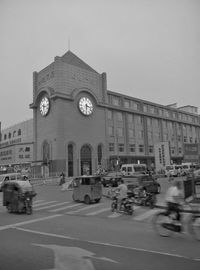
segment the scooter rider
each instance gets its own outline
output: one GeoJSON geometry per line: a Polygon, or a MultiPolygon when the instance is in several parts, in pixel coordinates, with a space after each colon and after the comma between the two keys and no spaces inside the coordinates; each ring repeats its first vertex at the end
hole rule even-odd
{"type": "Polygon", "coordinates": [[[117,191],[119,191],[118,200],[118,207],[120,210],[121,203],[122,205],[123,200],[127,198],[127,193],[128,189],[126,185],[124,184],[124,180],[122,179],[120,180],[120,184],[117,188],[117,191]]]}

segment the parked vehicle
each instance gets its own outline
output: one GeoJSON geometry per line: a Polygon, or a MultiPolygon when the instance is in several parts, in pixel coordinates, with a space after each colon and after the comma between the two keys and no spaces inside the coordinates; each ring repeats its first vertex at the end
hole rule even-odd
{"type": "Polygon", "coordinates": [[[12,180],[12,181],[5,181],[2,187],[3,193],[3,206],[6,206],[9,213],[13,212],[20,213],[32,214],[32,198],[36,196],[36,192],[35,192],[33,187],[30,183],[29,181],[12,180]]]}
{"type": "Polygon", "coordinates": [[[155,205],[157,201],[155,193],[149,193],[144,190],[145,191],[136,193],[134,189],[134,191],[133,200],[135,204],[143,206],[149,206],[150,208],[154,208],[155,205]]]}
{"type": "Polygon", "coordinates": [[[129,215],[132,215],[134,210],[133,209],[133,203],[132,194],[130,197],[130,193],[127,193],[127,198],[123,199],[121,203],[119,205],[118,201],[118,197],[119,193],[117,192],[116,192],[113,198],[113,200],[111,204],[111,211],[113,212],[115,211],[125,213],[129,215]]]}
{"type": "Polygon", "coordinates": [[[73,181],[73,193],[72,197],[74,201],[82,201],[86,203],[87,204],[91,204],[89,203],[94,202],[98,203],[101,200],[102,196],[102,190],[101,177],[97,176],[79,176],[81,177],[76,177],[73,181]]]}
{"type": "Polygon", "coordinates": [[[147,168],[146,164],[123,164],[121,167],[120,171],[122,172],[123,176],[131,176],[137,174],[146,174],[147,170],[147,168]]]}
{"type": "Polygon", "coordinates": [[[6,174],[1,174],[0,177],[0,191],[2,191],[2,187],[4,183],[4,182],[8,181],[17,180],[22,180],[22,178],[21,173],[8,173],[6,174]]]}
{"type": "Polygon", "coordinates": [[[182,168],[184,175],[188,175],[187,174],[196,170],[199,169],[199,165],[198,164],[187,162],[189,163],[182,163],[182,168]]]}
{"type": "Polygon", "coordinates": [[[104,187],[110,186],[113,187],[117,187],[118,185],[118,184],[122,178],[122,173],[120,172],[110,172],[106,174],[102,177],[102,183],[104,187]]]}
{"type": "Polygon", "coordinates": [[[150,193],[154,193],[155,194],[160,193],[161,189],[161,187],[160,185],[154,177],[150,175],[136,175],[128,177],[123,177],[124,183],[127,185],[128,189],[134,192],[134,189],[138,187],[143,188],[146,192],[150,193]]]}

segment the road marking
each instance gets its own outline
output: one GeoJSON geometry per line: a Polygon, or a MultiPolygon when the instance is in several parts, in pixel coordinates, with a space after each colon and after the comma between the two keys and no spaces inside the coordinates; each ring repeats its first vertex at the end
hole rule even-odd
{"type": "Polygon", "coordinates": [[[95,205],[90,205],[82,208],[74,211],[66,212],[66,214],[72,214],[80,212],[86,210],[97,207],[101,204],[93,204],[95,205]]]}
{"type": "Polygon", "coordinates": [[[150,209],[152,210],[147,210],[146,212],[142,214],[132,218],[132,220],[141,221],[155,214],[161,210],[159,209],[150,209]]]}
{"type": "Polygon", "coordinates": [[[41,210],[51,208],[62,205],[71,203],[69,202],[61,202],[63,203],[59,203],[55,204],[42,207],[37,208],[37,205],[35,209],[34,207],[34,210],[41,210]]]}
{"type": "Polygon", "coordinates": [[[108,216],[108,218],[116,218],[122,215],[121,213],[116,213],[116,212],[108,216]]]}
{"type": "Polygon", "coordinates": [[[109,210],[110,210],[110,206],[109,208],[103,208],[93,212],[87,213],[86,216],[92,216],[100,213],[105,212],[109,210]]]}
{"type": "Polygon", "coordinates": [[[46,217],[34,219],[22,222],[12,224],[1,226],[0,227],[0,231],[3,230],[11,228],[14,228],[18,226],[29,224],[37,222],[46,220],[51,219],[62,216],[61,214],[57,214],[55,215],[46,217]]]}
{"type": "Polygon", "coordinates": [[[47,205],[58,201],[50,201],[48,202],[40,203],[35,205],[35,204],[34,202],[33,207],[35,207],[47,205]]]}
{"type": "Polygon", "coordinates": [[[40,202],[43,202],[45,200],[36,200],[35,199],[34,204],[36,203],[36,204],[40,202]]]}
{"type": "Polygon", "coordinates": [[[72,208],[78,206],[82,205],[80,204],[82,203],[77,203],[79,204],[75,204],[68,206],[67,206],[60,208],[47,211],[50,212],[56,212],[62,210],[69,209],[67,208],[72,208]]]}
{"type": "Polygon", "coordinates": [[[17,228],[14,229],[18,230],[35,234],[42,235],[59,238],[63,239],[67,239],[71,240],[84,242],[97,245],[107,246],[111,247],[127,249],[132,250],[149,253],[154,254],[162,255],[170,257],[180,258],[194,261],[200,261],[200,257],[198,258],[193,257],[189,257],[182,255],[174,253],[171,253],[154,250],[149,250],[147,249],[134,247],[121,245],[117,244],[108,243],[104,242],[87,240],[82,240],[84,239],[69,236],[65,235],[56,234],[38,231],[29,229],[15,227],[17,228]]]}

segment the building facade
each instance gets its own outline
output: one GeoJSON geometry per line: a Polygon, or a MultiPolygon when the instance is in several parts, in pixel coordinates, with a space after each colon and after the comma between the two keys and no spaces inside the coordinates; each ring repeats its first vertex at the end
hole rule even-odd
{"type": "Polygon", "coordinates": [[[61,57],[56,56],[52,63],[39,72],[33,72],[33,101],[30,107],[33,111],[33,138],[34,142],[33,153],[33,162],[40,167],[40,161],[47,174],[59,173],[64,171],[68,177],[88,173],[94,173],[100,166],[106,169],[113,169],[118,165],[124,163],[145,163],[149,166],[153,166],[155,162],[154,144],[161,142],[169,142],[170,158],[174,163],[181,163],[184,158],[184,143],[199,144],[200,140],[200,119],[197,113],[197,108],[192,106],[186,106],[181,108],[177,108],[176,104],[164,106],[111,91],[107,90],[107,78],[106,73],[100,74],[70,51],[69,51],[61,57]]]}
{"type": "Polygon", "coordinates": [[[31,119],[19,123],[12,126],[1,131],[0,150],[0,164],[1,172],[7,171],[8,168],[15,170],[20,170],[26,167],[30,167],[33,159],[33,119],[31,119]]]}

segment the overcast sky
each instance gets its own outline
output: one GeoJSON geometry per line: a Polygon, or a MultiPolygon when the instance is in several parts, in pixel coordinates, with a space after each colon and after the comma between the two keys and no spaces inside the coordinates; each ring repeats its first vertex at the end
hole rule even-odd
{"type": "Polygon", "coordinates": [[[188,105],[200,106],[200,0],[194,0],[0,0],[0,94],[0,119],[3,129],[19,122],[32,118],[32,110],[28,108],[32,100],[32,71],[39,71],[51,63],[56,55],[61,56],[68,50],[70,41],[70,50],[99,73],[107,72],[108,89],[117,92],[164,105],[177,102],[178,106],[188,105]]]}

